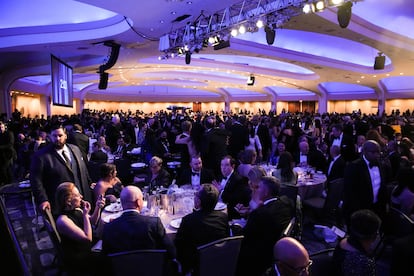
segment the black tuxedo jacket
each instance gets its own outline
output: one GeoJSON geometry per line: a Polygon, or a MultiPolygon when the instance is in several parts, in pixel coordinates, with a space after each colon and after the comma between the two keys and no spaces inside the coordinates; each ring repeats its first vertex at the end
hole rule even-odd
{"type": "Polygon", "coordinates": [[[177,257],[183,267],[183,272],[187,272],[195,266],[197,253],[196,249],[197,247],[222,238],[228,237],[230,234],[230,230],[228,222],[228,217],[223,211],[215,211],[207,212],[199,210],[185,216],[182,220],[180,227],[177,232],[175,240],[175,244],[177,249],[177,257]]]}
{"type": "MultiPolygon", "coordinates": [[[[177,183],[179,186],[188,184],[192,184],[191,181],[192,176],[192,172],[191,168],[186,168],[181,172],[180,177],[177,182],[177,183]]],[[[202,168],[200,174],[200,184],[211,183],[212,183],[212,180],[214,180],[214,175],[212,171],[204,168],[202,168]]]]}
{"type": "Polygon", "coordinates": [[[91,153],[90,162],[103,163],[107,163],[108,159],[108,155],[104,152],[101,150],[97,150],[99,151],[93,152],[91,153]]]}
{"type": "Polygon", "coordinates": [[[228,152],[231,156],[237,160],[238,159],[238,155],[248,144],[249,146],[249,132],[247,128],[239,123],[234,123],[230,128],[231,135],[229,139],[228,152]]]}
{"type": "Polygon", "coordinates": [[[76,172],[66,165],[65,161],[56,151],[53,144],[49,144],[47,147],[43,148],[35,153],[32,159],[30,170],[30,179],[33,193],[37,203],[39,204],[45,201],[50,201],[53,210],[55,199],[55,192],[58,185],[64,182],[72,182],[76,184],[80,192],[83,196],[85,200],[89,201],[93,206],[95,202],[92,202],[92,192],[90,188],[90,179],[87,166],[80,150],[76,145],[66,144],[70,150],[73,158],[72,163],[76,161],[76,166],[78,167],[78,171],[76,172]]]}
{"type": "Polygon", "coordinates": [[[246,178],[242,177],[235,172],[233,172],[228,180],[226,185],[222,192],[221,197],[223,202],[227,204],[227,209],[228,215],[230,220],[236,218],[240,218],[240,214],[233,208],[240,203],[245,206],[249,206],[249,203],[251,199],[251,194],[252,192],[249,186],[246,178]]]}
{"type": "Polygon", "coordinates": [[[69,143],[78,146],[81,151],[83,155],[84,160],[87,160],[87,156],[89,152],[89,138],[86,134],[77,132],[73,132],[68,136],[67,143],[69,143]]]}
{"type": "MultiPolygon", "coordinates": [[[[352,136],[346,135],[348,134],[343,133],[343,137],[342,138],[340,147],[341,155],[345,160],[346,162],[350,162],[354,160],[358,157],[358,155],[355,148],[355,144],[353,139],[352,136]]],[[[333,140],[333,138],[330,142],[329,146],[332,146],[333,140]]]]}
{"type": "Polygon", "coordinates": [[[352,213],[361,209],[370,209],[377,213],[382,218],[384,218],[385,210],[387,202],[387,198],[385,174],[381,165],[379,167],[381,182],[378,194],[378,201],[374,206],[373,189],[371,179],[368,167],[363,158],[360,158],[348,164],[345,169],[344,180],[344,194],[343,207],[345,219],[349,220],[352,213]]]}
{"type": "MultiPolygon", "coordinates": [[[[339,178],[343,178],[344,176],[344,174],[346,163],[343,157],[341,156],[337,158],[333,164],[330,172],[328,173],[327,174],[327,179],[328,183],[333,180],[339,178]]],[[[329,166],[328,164],[328,168],[329,170],[329,166]]]]}
{"type": "Polygon", "coordinates": [[[174,244],[166,234],[165,229],[159,217],[144,216],[134,211],[129,211],[123,213],[120,217],[105,225],[103,230],[102,243],[102,249],[105,254],[115,253],[123,251],[145,249],[166,249],[171,258],[175,258],[176,254],[174,244]]]}
{"type": "MultiPolygon", "coordinates": [[[[307,156],[307,164],[317,169],[317,170],[326,171],[328,166],[327,161],[324,156],[322,152],[316,149],[310,149],[307,156]]],[[[300,164],[300,152],[296,152],[294,156],[295,164],[298,165],[300,164]]]]}
{"type": "Polygon", "coordinates": [[[294,213],[294,208],[291,201],[284,197],[270,202],[265,205],[261,205],[250,214],[246,225],[243,230],[244,239],[243,239],[240,251],[238,266],[238,271],[237,275],[248,275],[253,276],[258,275],[262,275],[268,267],[270,267],[273,262],[273,246],[281,237],[282,233],[289,223],[294,213]]]}

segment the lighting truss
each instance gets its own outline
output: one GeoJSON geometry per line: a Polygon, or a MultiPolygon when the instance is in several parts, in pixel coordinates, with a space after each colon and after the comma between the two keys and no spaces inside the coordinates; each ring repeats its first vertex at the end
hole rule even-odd
{"type": "Polygon", "coordinates": [[[218,11],[213,14],[207,15],[202,10],[200,15],[193,21],[188,23],[184,26],[160,37],[159,51],[164,52],[164,56],[181,55],[182,49],[186,48],[191,52],[198,51],[209,45],[214,46],[218,49],[224,48],[216,45],[229,45],[229,41],[233,28],[239,32],[256,32],[260,27],[267,26],[271,28],[278,28],[286,22],[292,17],[299,15],[303,13],[302,9],[307,0],[246,0],[235,4],[225,9],[218,11]]]}

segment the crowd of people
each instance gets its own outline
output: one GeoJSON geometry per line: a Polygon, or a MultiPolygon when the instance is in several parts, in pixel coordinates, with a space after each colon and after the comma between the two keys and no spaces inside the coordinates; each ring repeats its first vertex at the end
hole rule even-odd
{"type": "MultiPolygon", "coordinates": [[[[280,188],[285,185],[297,185],[298,174],[293,167],[308,166],[327,174],[328,182],[340,178],[344,178],[343,211],[343,222],[350,235],[338,244],[336,261],[343,263],[346,259],[345,251],[359,250],[370,258],[369,246],[374,233],[386,230],[386,207],[392,204],[405,212],[409,216],[414,217],[414,190],[404,176],[413,173],[414,151],[412,115],[409,111],[367,115],[357,111],[350,114],[329,113],[324,114],[283,112],[277,115],[270,112],[232,114],[211,112],[161,111],[151,114],[117,111],[113,112],[84,110],[83,114],[34,118],[14,116],[6,122],[0,122],[0,157],[3,161],[0,178],[2,184],[29,178],[35,198],[40,210],[50,208],[58,219],[58,227],[65,238],[87,243],[84,248],[89,248],[92,240],[90,229],[103,205],[120,197],[125,212],[120,218],[106,225],[103,232],[103,252],[110,253],[131,249],[167,248],[171,259],[182,263],[186,272],[194,270],[194,252],[197,246],[230,235],[228,220],[247,218],[247,224],[240,230],[243,236],[237,275],[261,275],[273,270],[284,275],[286,261],[273,255],[279,254],[276,246],[292,245],[303,257],[302,273],[308,273],[309,258],[295,242],[290,240],[278,244],[284,230],[295,213],[295,207],[290,199],[280,195],[280,188]],[[169,239],[161,222],[155,218],[144,218],[140,213],[142,206],[142,188],[147,186],[151,189],[166,188],[174,182],[179,185],[191,185],[196,191],[194,212],[184,218],[174,242],[169,239]],[[108,164],[110,154],[118,160],[129,160],[132,149],[140,147],[139,160],[149,165],[145,175],[123,178],[117,174],[125,163],[108,164]],[[166,162],[176,159],[180,155],[181,168],[179,173],[172,173],[164,167],[166,162]],[[357,229],[354,222],[362,217],[372,222],[372,229],[357,229]],[[220,200],[227,204],[227,216],[219,213],[212,208],[220,200]],[[261,164],[276,166],[272,176],[268,176],[261,164]],[[89,151],[90,138],[96,139],[89,151]],[[359,233],[365,231],[367,241],[359,233]]],[[[358,263],[370,276],[375,268],[370,260],[358,263]]],[[[341,265],[343,275],[354,275],[347,272],[352,265],[341,265]]]]}

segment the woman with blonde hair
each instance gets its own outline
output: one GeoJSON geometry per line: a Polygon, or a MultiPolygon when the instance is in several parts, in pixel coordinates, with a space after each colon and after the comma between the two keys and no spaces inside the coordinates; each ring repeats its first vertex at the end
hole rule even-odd
{"type": "Polygon", "coordinates": [[[58,186],[55,194],[56,200],[57,213],[56,226],[57,230],[60,235],[65,265],[78,271],[94,273],[102,267],[99,264],[100,256],[91,251],[93,243],[93,225],[96,225],[101,210],[105,204],[105,200],[101,197],[96,200],[96,207],[90,216],[91,208],[91,204],[84,200],[75,184],[70,182],[64,182],[58,186]]]}

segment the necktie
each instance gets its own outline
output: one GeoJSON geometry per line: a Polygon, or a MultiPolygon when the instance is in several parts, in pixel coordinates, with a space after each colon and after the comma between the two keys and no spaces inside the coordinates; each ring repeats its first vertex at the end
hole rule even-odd
{"type": "Polygon", "coordinates": [[[66,164],[68,167],[71,167],[71,164],[67,153],[63,150],[62,152],[62,156],[64,157],[66,164]]]}

